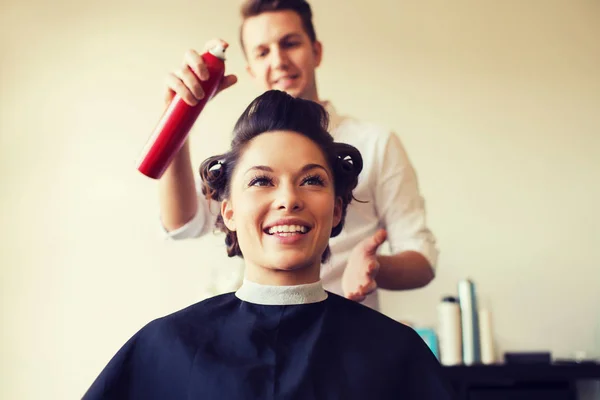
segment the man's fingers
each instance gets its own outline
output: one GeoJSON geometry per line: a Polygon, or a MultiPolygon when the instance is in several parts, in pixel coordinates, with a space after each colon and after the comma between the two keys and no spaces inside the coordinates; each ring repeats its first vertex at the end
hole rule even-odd
{"type": "Polygon", "coordinates": [[[360,290],[362,295],[365,296],[369,295],[377,289],[377,284],[373,279],[370,283],[364,286],[361,286],[360,290]]]}
{"type": "Polygon", "coordinates": [[[374,281],[376,280],[372,280],[368,285],[362,288],[362,294],[366,296],[370,295],[372,293],[376,290],[377,290],[377,282],[374,281]]]}
{"type": "Polygon", "coordinates": [[[372,279],[376,277],[378,272],[379,272],[379,264],[377,260],[371,260],[367,266],[366,273],[368,277],[372,279]]]}
{"type": "Polygon", "coordinates": [[[387,237],[387,233],[386,230],[382,229],[379,229],[373,236],[373,241],[377,248],[378,247],[384,243],[387,237]]]}
{"type": "Polygon", "coordinates": [[[387,231],[383,229],[379,229],[376,233],[375,235],[377,239],[376,239],[381,245],[387,238],[387,231]]]}
{"type": "Polygon", "coordinates": [[[346,297],[351,300],[355,301],[360,302],[364,301],[368,295],[372,293],[377,289],[377,285],[375,281],[371,279],[371,281],[363,285],[359,285],[358,289],[349,293],[346,297]]]}
{"type": "Polygon", "coordinates": [[[224,76],[221,82],[218,90],[219,92],[228,88],[232,86],[236,83],[237,83],[237,76],[235,75],[227,75],[225,76],[224,76]]]}
{"type": "Polygon", "coordinates": [[[197,104],[198,100],[185,84],[182,81],[179,77],[172,73],[167,76],[166,82],[168,89],[168,93],[166,98],[172,97],[171,92],[174,94],[178,94],[187,104],[193,106],[197,104]]]}
{"type": "Polygon", "coordinates": [[[366,298],[367,297],[358,293],[353,293],[349,295],[346,297],[350,300],[357,302],[361,302],[365,300],[366,298]]]}
{"type": "Polygon", "coordinates": [[[387,236],[387,232],[383,229],[379,229],[375,234],[368,238],[364,240],[365,250],[367,254],[371,255],[375,254],[379,246],[386,240],[387,236]]]}
{"type": "MultiPolygon", "coordinates": [[[[198,78],[191,69],[187,66],[183,66],[177,71],[175,71],[175,75],[183,82],[188,90],[199,100],[203,98],[205,94],[203,89],[198,78]]],[[[175,91],[179,93],[177,89],[175,91]]]]}
{"type": "Polygon", "coordinates": [[[184,65],[187,65],[194,73],[199,79],[204,81],[209,79],[209,72],[207,67],[204,61],[201,56],[194,50],[188,50],[184,56],[184,65]]]}

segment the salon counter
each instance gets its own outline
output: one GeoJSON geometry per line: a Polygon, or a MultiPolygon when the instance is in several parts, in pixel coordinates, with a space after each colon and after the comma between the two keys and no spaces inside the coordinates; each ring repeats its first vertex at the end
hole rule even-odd
{"type": "Polygon", "coordinates": [[[600,380],[600,364],[596,363],[556,363],[548,364],[540,363],[538,364],[510,364],[459,366],[445,366],[444,369],[453,386],[459,395],[458,400],[502,400],[506,399],[517,400],[541,399],[548,400],[577,400],[577,382],[585,380],[600,380]]]}

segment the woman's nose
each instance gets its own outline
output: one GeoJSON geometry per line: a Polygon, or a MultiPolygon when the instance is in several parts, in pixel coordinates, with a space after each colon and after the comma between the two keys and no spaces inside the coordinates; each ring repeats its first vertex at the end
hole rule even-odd
{"type": "Polygon", "coordinates": [[[276,204],[278,209],[282,210],[295,211],[301,210],[303,207],[303,203],[301,198],[297,192],[296,188],[290,187],[281,187],[278,191],[276,204]]]}

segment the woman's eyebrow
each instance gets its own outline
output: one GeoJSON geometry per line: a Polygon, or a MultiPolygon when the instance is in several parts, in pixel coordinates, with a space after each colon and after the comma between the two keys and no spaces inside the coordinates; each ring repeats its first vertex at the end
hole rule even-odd
{"type": "Polygon", "coordinates": [[[313,163],[309,164],[307,164],[302,168],[300,172],[303,173],[313,169],[321,169],[327,173],[329,176],[329,174],[326,168],[323,166],[319,164],[313,163]]]}
{"type": "MultiPolygon", "coordinates": [[[[324,171],[328,176],[330,174],[329,173],[327,169],[323,166],[319,164],[315,163],[309,163],[302,167],[300,171],[298,172],[303,173],[304,173],[310,170],[315,169],[320,169],[324,171]]],[[[262,171],[270,172],[274,172],[274,171],[271,167],[263,165],[257,165],[249,168],[245,173],[246,174],[249,172],[257,170],[262,171]]]]}
{"type": "Polygon", "coordinates": [[[256,165],[258,166],[254,166],[248,169],[245,173],[246,174],[251,171],[256,170],[264,171],[269,172],[273,172],[273,169],[267,166],[261,165],[256,165]]]}

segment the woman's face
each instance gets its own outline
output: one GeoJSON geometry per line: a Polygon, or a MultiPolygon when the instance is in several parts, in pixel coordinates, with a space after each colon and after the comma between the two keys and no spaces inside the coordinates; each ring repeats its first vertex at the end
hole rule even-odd
{"type": "Polygon", "coordinates": [[[313,282],[319,279],[320,259],[328,244],[331,231],[341,220],[341,199],[335,197],[333,175],[320,148],[312,141],[303,135],[288,131],[275,131],[261,134],[248,143],[242,154],[231,179],[230,198],[222,202],[222,214],[226,226],[237,234],[238,242],[246,263],[247,277],[260,283],[284,284],[296,284],[313,282]]]}

